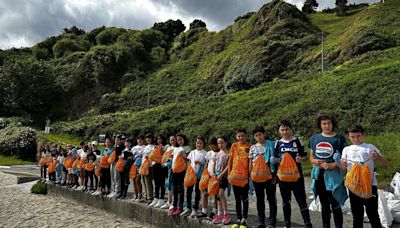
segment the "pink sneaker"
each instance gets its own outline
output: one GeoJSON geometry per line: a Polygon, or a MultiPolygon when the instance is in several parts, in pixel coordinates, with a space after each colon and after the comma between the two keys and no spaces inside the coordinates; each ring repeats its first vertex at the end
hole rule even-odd
{"type": "Polygon", "coordinates": [[[223,217],[222,222],[223,225],[228,225],[230,223],[231,219],[229,215],[227,214],[226,213],[223,217]]]}
{"type": "Polygon", "coordinates": [[[170,208],[168,211],[168,216],[173,216],[175,211],[177,210],[177,209],[173,207],[174,208],[170,208]]]}
{"type": "Polygon", "coordinates": [[[172,214],[173,216],[180,215],[183,211],[179,206],[172,214]]]}
{"type": "Polygon", "coordinates": [[[215,215],[213,219],[213,223],[216,224],[218,224],[222,222],[223,216],[221,215],[215,215]]]}

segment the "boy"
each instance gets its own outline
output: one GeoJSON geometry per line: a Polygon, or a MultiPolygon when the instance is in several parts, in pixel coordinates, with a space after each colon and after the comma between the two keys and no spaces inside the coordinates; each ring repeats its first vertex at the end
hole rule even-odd
{"type": "Polygon", "coordinates": [[[378,161],[379,165],[385,168],[388,166],[388,162],[383,157],[380,151],[373,145],[364,143],[364,129],[359,125],[351,125],[347,130],[347,135],[352,144],[344,148],[341,158],[341,162],[337,161],[340,168],[349,172],[355,163],[362,162],[367,165],[371,174],[372,182],[372,197],[368,199],[361,198],[350,191],[349,190],[349,195],[353,217],[353,227],[363,227],[364,207],[365,205],[367,215],[372,228],[380,228],[381,226],[378,210],[378,205],[377,182],[374,170],[374,161],[378,161]]]}

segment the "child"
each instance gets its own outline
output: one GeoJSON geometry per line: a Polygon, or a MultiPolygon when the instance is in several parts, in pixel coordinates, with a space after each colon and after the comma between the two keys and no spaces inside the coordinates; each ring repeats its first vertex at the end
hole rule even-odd
{"type": "MultiPolygon", "coordinates": [[[[95,167],[98,166],[100,166],[100,161],[101,155],[100,157],[101,152],[97,147],[98,142],[96,141],[92,141],[91,144],[92,150],[96,157],[96,160],[94,161],[95,167]]],[[[101,178],[96,175],[94,175],[95,185],[95,187],[96,191],[91,195],[100,195],[101,193],[100,184],[99,179],[101,178]]]]}
{"type": "Polygon", "coordinates": [[[132,149],[132,142],[130,138],[126,139],[124,145],[125,145],[125,149],[123,150],[122,154],[124,161],[124,167],[123,172],[120,172],[120,177],[121,177],[120,181],[121,189],[121,195],[116,199],[124,199],[127,197],[127,193],[129,185],[129,173],[130,169],[133,164],[133,156],[131,151],[132,149]]]}
{"type": "Polygon", "coordinates": [[[292,191],[299,206],[300,210],[305,226],[305,227],[312,228],[306,197],[303,172],[301,164],[306,161],[307,157],[304,147],[301,141],[297,138],[293,136],[293,132],[291,124],[288,120],[282,120],[278,125],[278,131],[282,138],[276,142],[275,147],[274,154],[275,160],[281,159],[285,153],[289,153],[296,162],[297,168],[301,177],[295,182],[287,182],[279,181],[280,193],[281,193],[285,224],[285,227],[291,228],[291,197],[292,191]]]}
{"type": "Polygon", "coordinates": [[[222,224],[227,225],[231,220],[231,219],[228,213],[227,204],[227,200],[225,196],[225,191],[228,187],[227,172],[228,174],[228,158],[229,160],[227,149],[227,139],[222,136],[217,140],[220,151],[216,154],[213,160],[215,161],[214,173],[217,178],[219,182],[219,192],[216,198],[217,199],[217,203],[218,215],[214,216],[213,223],[218,224],[222,222],[222,224]]]}
{"type": "MultiPolygon", "coordinates": [[[[170,216],[174,216],[179,215],[183,212],[182,207],[183,209],[184,193],[184,185],[183,187],[184,178],[186,170],[184,170],[184,171],[176,173],[172,172],[173,188],[173,208],[172,208],[168,211],[168,215],[170,216]]],[[[188,142],[186,136],[182,134],[178,134],[176,137],[177,139],[177,143],[179,147],[175,148],[173,152],[173,155],[172,166],[176,165],[178,156],[182,156],[183,160],[187,158],[187,155],[190,151],[190,147],[186,146],[188,142]]]]}
{"type": "Polygon", "coordinates": [[[63,151],[62,148],[57,157],[57,161],[58,161],[56,170],[57,170],[56,176],[57,174],[56,180],[56,184],[60,184],[60,185],[64,183],[65,181],[64,167],[63,163],[64,163],[65,154],[64,149],[63,151]]]}
{"type": "Polygon", "coordinates": [[[101,194],[106,195],[110,194],[111,188],[110,169],[110,167],[107,161],[113,150],[111,138],[106,138],[105,141],[105,147],[101,150],[100,157],[101,155],[100,161],[101,171],[100,169],[101,175],[100,179],[101,185],[101,194]],[[107,190],[106,192],[106,188],[107,186],[107,190]]]}
{"type": "Polygon", "coordinates": [[[249,158],[249,172],[251,173],[255,164],[256,159],[260,157],[264,158],[270,170],[272,170],[272,178],[264,182],[259,182],[253,181],[254,186],[257,200],[257,208],[259,224],[256,226],[261,228],[265,227],[265,203],[264,201],[266,193],[269,206],[269,227],[275,227],[276,223],[277,212],[276,191],[276,183],[274,178],[275,176],[272,165],[269,160],[273,153],[273,147],[269,145],[274,142],[266,140],[265,131],[264,127],[258,126],[253,129],[252,133],[255,140],[256,140],[256,144],[252,145],[250,149],[249,158]]]}
{"type": "Polygon", "coordinates": [[[86,163],[90,163],[90,165],[88,166],[93,166],[93,167],[87,168],[85,170],[85,191],[94,193],[94,186],[93,179],[94,174],[94,163],[96,162],[97,158],[94,152],[89,147],[88,152],[88,153],[86,157],[86,163]],[[90,178],[90,187],[89,189],[87,188],[89,180],[90,178]]]}
{"type": "MultiPolygon", "coordinates": [[[[153,169],[153,175],[155,186],[155,203],[152,205],[150,204],[149,206],[154,206],[152,207],[158,208],[164,205],[165,201],[164,202],[165,190],[165,179],[167,176],[168,169],[167,168],[162,166],[162,164],[158,162],[154,162],[153,169]],[[161,189],[161,194],[160,192],[161,189]]],[[[164,143],[164,139],[162,135],[158,135],[156,143],[157,145],[154,149],[154,151],[158,151],[161,155],[163,155],[165,151],[164,143]]]]}
{"type": "Polygon", "coordinates": [[[356,195],[351,191],[349,191],[349,195],[353,217],[353,227],[363,227],[364,207],[365,206],[369,221],[372,228],[380,228],[381,226],[378,210],[378,203],[377,182],[374,170],[374,161],[378,161],[378,164],[386,168],[388,166],[388,162],[383,157],[380,151],[373,145],[364,143],[364,129],[359,125],[351,125],[347,130],[347,135],[352,144],[352,145],[345,147],[341,157],[342,161],[337,163],[342,170],[347,170],[348,173],[355,163],[363,162],[367,165],[371,174],[372,193],[372,197],[368,199],[363,199],[356,195]]]}
{"type": "MultiPolygon", "coordinates": [[[[217,139],[214,137],[209,140],[208,144],[210,149],[207,153],[205,158],[206,162],[205,168],[207,168],[207,170],[210,176],[215,176],[214,170],[215,164],[215,159],[213,159],[219,150],[217,139]]],[[[209,196],[207,191],[206,189],[203,193],[202,207],[202,211],[200,215],[197,216],[198,219],[202,219],[206,218],[209,220],[213,220],[215,215],[217,212],[217,204],[216,197],[212,197],[214,198],[214,205],[212,210],[210,214],[208,216],[208,196],[209,196]]]]}
{"type": "MultiPolygon", "coordinates": [[[[144,137],[141,135],[140,134],[137,138],[137,145],[132,148],[132,151],[131,151],[134,158],[134,164],[136,165],[137,169],[138,172],[142,162],[142,158],[144,147],[145,149],[144,141],[144,137]]],[[[134,181],[134,197],[132,200],[132,201],[139,202],[143,201],[144,203],[144,199],[142,197],[142,190],[141,179],[140,175],[137,175],[134,181]]]]}
{"type": "Polygon", "coordinates": [[[80,160],[79,161],[79,164],[76,169],[76,181],[77,187],[73,189],[79,191],[80,191],[84,189],[84,169],[81,168],[82,163],[86,158],[87,147],[85,151],[85,146],[86,146],[84,142],[80,142],[80,148],[81,149],[77,150],[77,155],[76,159],[80,160]],[[80,182],[80,186],[79,184],[80,182]]]}
{"type": "MultiPolygon", "coordinates": [[[[153,196],[153,169],[152,167],[154,162],[150,161],[149,174],[145,176],[142,176],[143,183],[145,188],[146,196],[146,203],[148,203],[150,207],[154,206],[157,202],[158,199],[154,201],[153,196]]],[[[142,162],[149,159],[148,158],[152,150],[154,149],[155,145],[153,145],[153,137],[151,133],[150,133],[145,136],[146,146],[143,151],[143,153],[142,162]]]]}
{"type": "Polygon", "coordinates": [[[336,117],[330,113],[322,113],[316,120],[317,127],[321,130],[321,133],[315,135],[310,138],[308,146],[310,149],[310,159],[313,166],[311,177],[311,188],[314,192],[314,196],[319,196],[321,204],[322,226],[325,227],[330,227],[331,207],[334,215],[334,222],[336,227],[343,227],[343,216],[341,206],[344,204],[348,197],[341,172],[333,157],[335,153],[341,154],[343,149],[347,144],[346,139],[341,135],[334,132],[337,126],[336,117]]]}
{"type": "MultiPolygon", "coordinates": [[[[193,217],[193,218],[197,216],[197,211],[199,208],[199,202],[201,197],[201,193],[199,187],[200,178],[197,178],[197,182],[194,186],[188,187],[187,186],[186,199],[187,205],[187,209],[179,215],[186,217],[188,216],[193,217]],[[192,196],[193,188],[195,188],[195,200],[193,208],[194,209],[192,212],[192,196]]],[[[190,164],[196,174],[201,173],[203,168],[205,164],[205,157],[207,153],[204,149],[205,141],[203,137],[199,136],[198,136],[195,143],[196,147],[196,149],[191,151],[188,156],[187,159],[189,160],[190,164]]]]}
{"type": "MultiPolygon", "coordinates": [[[[164,164],[163,165],[167,170],[168,174],[167,179],[165,185],[168,190],[168,198],[166,203],[159,208],[163,209],[172,209],[173,207],[172,199],[173,193],[173,189],[172,172],[171,167],[172,169],[172,158],[168,158],[164,164]]],[[[167,146],[166,148],[166,152],[164,152],[168,154],[170,153],[172,154],[177,145],[176,137],[173,134],[169,139],[170,146],[167,146]]]]}
{"type": "Polygon", "coordinates": [[[249,187],[248,181],[249,175],[249,152],[251,144],[247,143],[247,133],[245,129],[241,127],[236,133],[236,138],[237,142],[233,144],[230,150],[229,158],[228,163],[228,182],[232,185],[235,197],[236,212],[237,216],[237,221],[231,228],[243,227],[247,227],[247,221],[249,205],[248,197],[249,187]],[[243,205],[243,212],[242,209],[242,203],[243,205]]]}
{"type": "Polygon", "coordinates": [[[113,192],[108,195],[107,197],[112,198],[116,198],[120,196],[121,195],[120,174],[119,172],[116,172],[116,164],[117,160],[121,157],[124,146],[122,143],[121,135],[117,135],[115,138],[115,141],[113,153],[115,152],[116,156],[116,158],[112,164],[110,164],[110,170],[111,184],[111,188],[113,192]]]}
{"type": "Polygon", "coordinates": [[[44,150],[41,154],[41,156],[44,160],[44,162],[45,163],[41,164],[41,177],[43,182],[47,181],[46,180],[47,168],[51,160],[51,153],[49,145],[45,145],[44,150]]]}

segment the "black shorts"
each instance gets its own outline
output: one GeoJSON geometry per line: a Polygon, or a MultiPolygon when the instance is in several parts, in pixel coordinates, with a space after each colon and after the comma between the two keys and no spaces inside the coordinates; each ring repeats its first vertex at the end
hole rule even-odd
{"type": "Polygon", "coordinates": [[[227,189],[228,185],[228,182],[227,177],[223,177],[219,182],[219,188],[221,189],[225,189],[223,190],[227,189]]]}

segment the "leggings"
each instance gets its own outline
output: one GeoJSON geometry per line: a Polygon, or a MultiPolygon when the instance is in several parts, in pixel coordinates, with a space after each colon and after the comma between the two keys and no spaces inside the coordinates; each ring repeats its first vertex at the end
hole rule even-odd
{"type": "Polygon", "coordinates": [[[43,165],[42,167],[41,165],[41,177],[45,179],[46,179],[47,171],[47,165],[43,165]]]}
{"type": "Polygon", "coordinates": [[[175,208],[178,207],[182,209],[183,208],[184,192],[184,188],[183,183],[184,181],[185,171],[184,171],[180,173],[172,173],[173,183],[173,205],[175,208]]]}
{"type": "Polygon", "coordinates": [[[101,178],[100,176],[101,188],[102,188],[104,189],[107,185],[108,190],[111,190],[111,186],[110,171],[109,169],[101,168],[101,178]]]}
{"type": "Polygon", "coordinates": [[[161,164],[157,163],[153,165],[153,177],[155,185],[155,198],[160,199],[164,199],[165,193],[165,180],[167,172],[168,172],[166,167],[162,167],[161,164]],[[161,193],[160,195],[160,191],[161,189],[161,193]]]}
{"type": "Polygon", "coordinates": [[[245,219],[247,219],[248,215],[249,203],[248,196],[249,186],[248,184],[243,187],[233,185],[233,189],[235,198],[236,209],[237,219],[240,220],[244,218],[245,219]],[[242,211],[242,202],[243,204],[243,214],[242,211]]]}
{"type": "Polygon", "coordinates": [[[343,216],[341,208],[341,206],[335,199],[332,194],[332,191],[328,191],[326,190],[325,183],[323,175],[319,175],[318,180],[316,180],[316,191],[321,203],[321,208],[322,222],[323,228],[330,228],[331,208],[332,208],[334,219],[335,227],[338,228],[342,228],[343,226],[343,216]]]}
{"type": "Polygon", "coordinates": [[[199,188],[199,184],[200,180],[198,179],[196,184],[193,186],[187,188],[187,197],[186,195],[187,203],[187,208],[190,209],[192,208],[192,197],[193,187],[195,190],[195,201],[193,207],[196,210],[200,209],[199,208],[199,204],[201,196],[201,192],[199,188]]]}
{"type": "Polygon", "coordinates": [[[86,188],[88,184],[88,180],[90,177],[90,189],[93,189],[93,181],[94,171],[86,171],[85,174],[85,186],[86,188]]]}

